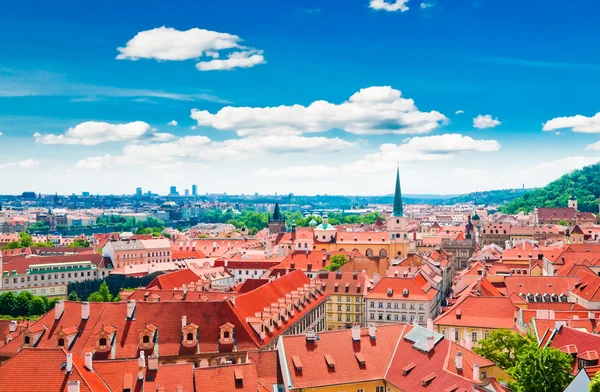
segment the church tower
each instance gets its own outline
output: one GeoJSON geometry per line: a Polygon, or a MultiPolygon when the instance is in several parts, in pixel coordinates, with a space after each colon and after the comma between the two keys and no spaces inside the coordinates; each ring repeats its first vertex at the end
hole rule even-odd
{"type": "Polygon", "coordinates": [[[576,211],[578,211],[578,204],[577,199],[574,194],[574,184],[572,181],[571,186],[571,193],[568,202],[568,206],[569,208],[573,208],[576,211]]]}
{"type": "Polygon", "coordinates": [[[275,204],[273,215],[268,219],[269,234],[273,234],[284,233],[286,230],[285,219],[281,213],[279,206],[277,201],[275,204]]]}
{"type": "Polygon", "coordinates": [[[397,170],[393,208],[393,212],[387,221],[387,227],[390,234],[390,258],[405,258],[410,248],[410,241],[408,233],[408,220],[404,215],[401,189],[399,169],[398,166],[397,170]]]}

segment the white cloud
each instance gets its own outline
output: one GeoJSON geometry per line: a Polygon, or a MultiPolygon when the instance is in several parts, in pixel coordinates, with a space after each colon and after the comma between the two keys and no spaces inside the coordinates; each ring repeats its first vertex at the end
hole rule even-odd
{"type": "Polygon", "coordinates": [[[393,0],[389,1],[383,0],[370,0],[369,7],[376,10],[383,10],[393,12],[400,10],[401,12],[405,12],[409,9],[405,4],[410,0],[393,0]]]}
{"type": "Polygon", "coordinates": [[[454,113],[458,115],[459,114],[464,114],[464,110],[458,110],[454,113]]]}
{"type": "Polygon", "coordinates": [[[240,67],[248,68],[265,62],[261,51],[241,45],[241,38],[236,35],[196,28],[185,31],[181,31],[163,26],[155,29],[140,32],[127,42],[126,46],[117,48],[120,53],[116,58],[120,60],[125,59],[129,60],[148,59],[153,59],[161,61],[179,61],[209,57],[213,60],[199,62],[196,66],[200,71],[217,70],[226,70],[240,67]],[[235,51],[228,54],[228,60],[216,60],[220,55],[219,51],[231,51],[235,51]]]}
{"type": "Polygon", "coordinates": [[[257,176],[280,178],[284,177],[289,178],[303,178],[307,179],[316,178],[324,178],[336,175],[339,173],[339,169],[321,165],[315,165],[311,166],[295,166],[279,169],[265,168],[261,168],[256,171],[257,176]]]}
{"type": "Polygon", "coordinates": [[[432,3],[423,2],[420,4],[420,8],[423,9],[427,9],[432,7],[435,5],[432,3]]]}
{"type": "Polygon", "coordinates": [[[178,122],[176,120],[172,120],[166,125],[170,126],[174,126],[174,127],[178,126],[178,122]]]}
{"type": "Polygon", "coordinates": [[[552,131],[560,129],[569,129],[574,132],[579,133],[600,133],[600,112],[592,117],[587,117],[582,115],[578,115],[567,117],[560,117],[549,120],[543,126],[543,131],[552,131]]]}
{"type": "Polygon", "coordinates": [[[142,121],[137,121],[124,124],[112,124],[104,122],[87,121],[67,130],[64,134],[57,135],[53,134],[45,134],[35,133],[34,138],[36,143],[47,144],[89,145],[95,145],[107,142],[123,141],[137,139],[151,132],[150,125],[142,121]]]}
{"type": "Polygon", "coordinates": [[[562,158],[551,161],[545,162],[535,165],[532,169],[533,173],[543,173],[541,174],[551,173],[553,179],[555,179],[562,175],[589,165],[594,164],[600,161],[600,157],[574,156],[571,156],[562,158]]]}
{"type": "Polygon", "coordinates": [[[40,161],[33,159],[26,159],[28,160],[24,160],[16,162],[10,162],[2,164],[0,164],[0,169],[13,168],[22,168],[26,169],[35,168],[39,166],[40,165],[40,161]]]}
{"type": "Polygon", "coordinates": [[[157,133],[159,132],[151,134],[150,140],[156,142],[164,142],[172,140],[176,138],[176,136],[172,134],[168,133],[157,133]]]}
{"type": "Polygon", "coordinates": [[[251,50],[251,51],[235,52],[229,54],[227,59],[216,59],[206,62],[200,62],[196,64],[196,68],[200,71],[225,70],[231,70],[235,68],[250,68],[256,65],[267,63],[266,62],[263,55],[263,51],[255,50],[251,50]]]}
{"type": "Polygon", "coordinates": [[[108,155],[89,158],[76,163],[76,168],[90,168],[97,169],[108,168],[116,165],[173,164],[178,162],[201,161],[213,161],[222,159],[237,160],[255,158],[257,154],[265,154],[312,153],[335,152],[353,147],[357,145],[338,138],[287,136],[254,136],[241,139],[231,139],[223,141],[213,141],[205,136],[187,136],[174,140],[161,143],[130,144],[124,147],[122,155],[118,156],[112,156],[108,155]]]}
{"type": "Polygon", "coordinates": [[[501,123],[497,118],[493,119],[491,115],[487,114],[488,115],[478,115],[477,117],[473,118],[473,127],[480,129],[492,128],[497,126],[501,124],[501,123]]]}
{"type": "Polygon", "coordinates": [[[496,140],[479,140],[459,134],[444,134],[434,136],[418,137],[408,138],[404,143],[399,145],[391,144],[382,144],[378,152],[370,154],[363,158],[347,166],[346,171],[351,173],[364,172],[379,172],[398,162],[430,161],[447,160],[452,159],[456,154],[474,152],[492,152],[499,151],[501,146],[496,140]]]}
{"type": "Polygon", "coordinates": [[[92,157],[82,160],[78,161],[75,166],[76,168],[83,169],[99,170],[112,167],[112,165],[114,158],[109,154],[103,155],[105,156],[92,157]]]}
{"type": "Polygon", "coordinates": [[[234,130],[239,136],[258,135],[299,135],[304,133],[323,132],[333,129],[342,129],[353,134],[421,134],[430,132],[449,120],[438,111],[420,112],[412,99],[402,98],[400,91],[387,86],[365,88],[354,94],[346,101],[340,104],[336,104],[325,101],[316,101],[307,106],[300,105],[269,107],[224,107],[215,114],[195,109],[191,110],[191,118],[195,119],[200,126],[209,126],[221,130],[234,130]]]}

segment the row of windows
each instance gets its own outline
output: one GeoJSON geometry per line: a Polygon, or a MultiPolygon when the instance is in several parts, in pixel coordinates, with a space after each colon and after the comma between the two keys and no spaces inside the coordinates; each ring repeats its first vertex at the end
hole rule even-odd
{"type": "MultiPolygon", "coordinates": [[[[400,315],[396,314],[392,315],[387,313],[385,316],[381,313],[377,314],[377,320],[382,321],[400,321],[404,322],[408,321],[412,322],[415,318],[414,314],[407,315],[405,314],[400,315]]],[[[425,322],[425,316],[423,315],[418,315],[418,322],[425,322]]],[[[370,313],[369,320],[376,320],[375,313],[370,313]]]]}
{"type": "MultiPolygon", "coordinates": [[[[346,296],[345,298],[345,302],[350,302],[352,301],[352,297],[350,296],[346,296]]],[[[355,298],[355,302],[361,302],[362,298],[360,296],[356,296],[355,298]]],[[[343,298],[345,297],[339,296],[337,296],[337,302],[343,302],[343,298]]]]}
{"type": "MultiPolygon", "coordinates": [[[[121,255],[117,254],[115,259],[124,259],[139,258],[144,257],[144,254],[140,253],[136,253],[132,254],[127,254],[121,255]]],[[[161,257],[170,256],[170,252],[164,251],[166,252],[149,252],[146,257],[161,257]]]]}
{"type": "MultiPolygon", "coordinates": [[[[361,312],[361,306],[359,305],[355,305],[355,312],[361,312]]],[[[351,312],[351,305],[346,305],[345,310],[347,312],[351,312]]],[[[338,305],[337,307],[337,311],[340,312],[342,312],[342,305],[338,305]]],[[[331,304],[328,304],[328,311],[332,311],[333,310],[331,304]]]]}
{"type": "MultiPolygon", "coordinates": [[[[342,315],[338,315],[337,317],[337,321],[339,322],[343,322],[343,317],[342,315]]],[[[350,315],[346,315],[345,317],[345,321],[347,322],[351,322],[351,317],[350,315]]],[[[356,314],[354,322],[360,322],[360,316],[356,314]]],[[[332,316],[330,315],[327,316],[328,321],[332,321],[332,316]]]]}
{"type": "MultiPolygon", "coordinates": [[[[393,308],[396,309],[407,309],[407,304],[403,302],[403,303],[400,304],[400,308],[398,302],[394,302],[393,304],[393,308]]],[[[415,304],[413,303],[409,303],[408,308],[411,310],[415,310],[415,304]]],[[[392,304],[391,302],[387,302],[385,307],[388,309],[392,309],[392,304]]],[[[420,310],[424,310],[425,308],[424,304],[418,304],[418,309],[420,310]]],[[[384,308],[384,304],[383,302],[379,302],[377,308],[384,308]]],[[[375,306],[375,302],[370,302],[370,308],[374,308],[375,306]]]]}

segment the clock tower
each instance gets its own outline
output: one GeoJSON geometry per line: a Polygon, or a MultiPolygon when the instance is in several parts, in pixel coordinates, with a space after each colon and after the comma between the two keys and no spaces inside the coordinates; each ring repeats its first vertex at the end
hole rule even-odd
{"type": "Polygon", "coordinates": [[[393,213],[387,220],[387,227],[390,237],[390,258],[396,258],[401,259],[405,258],[410,248],[410,240],[408,232],[408,220],[404,215],[401,189],[399,169],[398,166],[397,170],[393,209],[393,213]]]}

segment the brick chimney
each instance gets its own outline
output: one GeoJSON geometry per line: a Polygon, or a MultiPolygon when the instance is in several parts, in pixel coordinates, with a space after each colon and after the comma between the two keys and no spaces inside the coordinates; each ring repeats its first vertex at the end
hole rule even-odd
{"type": "Polygon", "coordinates": [[[360,334],[361,330],[360,329],[360,325],[357,323],[355,323],[352,327],[352,340],[356,342],[358,341],[359,343],[360,339],[360,334]]]}
{"type": "Polygon", "coordinates": [[[90,316],[90,303],[86,301],[82,302],[81,303],[81,319],[84,320],[88,320],[90,316]]]}
{"type": "Polygon", "coordinates": [[[456,354],[455,359],[455,365],[457,369],[457,370],[462,371],[463,367],[463,357],[462,352],[458,351],[456,354]]]}
{"type": "Polygon", "coordinates": [[[128,300],[127,305],[127,319],[133,320],[136,307],[136,301],[134,300],[128,300]]]}
{"type": "Polygon", "coordinates": [[[93,371],[93,353],[89,352],[86,352],[85,355],[85,366],[89,371],[93,371]]]}
{"type": "Polygon", "coordinates": [[[66,356],[66,372],[69,373],[72,371],[73,364],[72,355],[71,353],[67,353],[66,356]]]}
{"type": "Polygon", "coordinates": [[[473,379],[475,382],[479,382],[481,381],[480,378],[479,366],[478,363],[473,363],[473,379]]]}
{"type": "Polygon", "coordinates": [[[64,300],[60,300],[56,302],[55,307],[55,319],[58,320],[62,315],[64,311],[64,300]]]}

